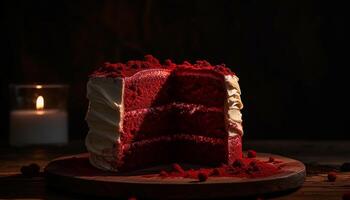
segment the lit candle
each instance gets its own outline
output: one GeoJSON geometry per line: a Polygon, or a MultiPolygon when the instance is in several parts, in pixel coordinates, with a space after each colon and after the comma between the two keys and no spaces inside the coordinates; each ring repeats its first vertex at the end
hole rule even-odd
{"type": "Polygon", "coordinates": [[[68,139],[68,130],[67,115],[66,111],[58,109],[45,109],[45,101],[43,96],[38,96],[36,100],[36,110],[14,110],[10,112],[10,144],[14,146],[34,145],[41,144],[63,144],[67,143],[68,139]]]}

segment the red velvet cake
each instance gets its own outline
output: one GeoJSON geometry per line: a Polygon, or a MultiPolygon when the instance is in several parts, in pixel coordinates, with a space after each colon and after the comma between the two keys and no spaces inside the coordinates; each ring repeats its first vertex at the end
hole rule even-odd
{"type": "Polygon", "coordinates": [[[176,64],[167,59],[163,64],[149,54],[144,61],[130,61],[126,63],[106,64],[91,75],[87,87],[87,96],[90,102],[86,118],[89,126],[89,132],[86,138],[86,146],[90,154],[90,162],[95,166],[101,169],[115,171],[125,171],[176,162],[214,166],[224,163],[231,163],[236,159],[242,157],[242,151],[241,138],[243,133],[242,128],[241,110],[243,106],[240,97],[240,90],[237,76],[223,65],[212,66],[207,61],[197,61],[194,65],[187,62],[176,64]]]}

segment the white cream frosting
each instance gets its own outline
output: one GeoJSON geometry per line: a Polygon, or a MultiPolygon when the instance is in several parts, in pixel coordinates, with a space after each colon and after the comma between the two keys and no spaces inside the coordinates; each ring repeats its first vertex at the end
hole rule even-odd
{"type": "Polygon", "coordinates": [[[243,134],[242,121],[242,115],[240,110],[243,108],[243,103],[242,103],[240,95],[241,95],[241,91],[238,83],[239,79],[237,76],[233,75],[226,75],[225,78],[225,83],[227,94],[227,98],[225,110],[226,112],[225,121],[226,119],[226,128],[230,136],[234,136],[238,134],[241,135],[243,134]]]}
{"type": "Polygon", "coordinates": [[[100,78],[91,78],[90,79],[87,85],[87,96],[89,100],[89,107],[86,116],[86,120],[89,127],[89,131],[85,141],[87,150],[91,153],[90,160],[91,164],[101,169],[116,171],[111,163],[115,160],[116,151],[118,143],[116,141],[120,141],[120,135],[121,125],[120,121],[123,110],[122,93],[123,95],[123,80],[120,78],[112,79],[114,78],[100,78]]]}
{"type": "MultiPolygon", "coordinates": [[[[89,107],[86,116],[86,120],[89,127],[89,131],[85,141],[86,147],[90,154],[90,163],[96,167],[104,170],[117,171],[115,165],[118,143],[120,141],[121,121],[121,117],[123,113],[123,96],[124,80],[121,78],[111,78],[97,77],[95,78],[90,78],[87,85],[87,96],[89,100],[89,107]]],[[[238,77],[234,75],[225,75],[225,85],[227,93],[227,100],[225,106],[225,116],[226,128],[230,136],[243,135],[242,122],[242,116],[240,110],[244,107],[240,98],[241,92],[238,82],[238,77]]]]}

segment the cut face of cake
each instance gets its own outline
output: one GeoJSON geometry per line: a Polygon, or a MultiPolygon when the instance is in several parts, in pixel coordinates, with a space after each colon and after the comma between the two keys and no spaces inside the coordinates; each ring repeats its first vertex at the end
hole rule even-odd
{"type": "Polygon", "coordinates": [[[240,97],[241,92],[238,83],[238,77],[223,65],[212,66],[207,61],[198,61],[193,65],[187,62],[177,65],[168,60],[164,64],[160,64],[153,56],[146,56],[144,61],[130,61],[125,64],[120,63],[114,64],[107,63],[91,75],[87,85],[87,96],[90,102],[86,117],[89,128],[89,132],[86,138],[86,146],[90,154],[90,163],[98,168],[113,171],[126,171],[176,162],[212,166],[231,163],[236,159],[242,157],[242,150],[241,139],[243,133],[241,111],[243,106],[240,97]]]}

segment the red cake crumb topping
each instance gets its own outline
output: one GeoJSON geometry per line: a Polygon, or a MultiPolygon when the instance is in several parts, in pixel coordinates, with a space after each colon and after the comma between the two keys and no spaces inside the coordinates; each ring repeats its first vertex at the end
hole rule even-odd
{"type": "Polygon", "coordinates": [[[247,153],[248,158],[255,158],[256,156],[256,152],[253,150],[248,150],[247,153]]]}
{"type": "Polygon", "coordinates": [[[328,180],[328,181],[333,182],[336,180],[337,176],[336,172],[329,172],[327,176],[328,180]]]}
{"type": "Polygon", "coordinates": [[[163,169],[160,173],[160,176],[163,177],[167,177],[168,175],[169,174],[165,171],[163,169]]]}
{"type": "Polygon", "coordinates": [[[159,173],[159,177],[166,177],[173,178],[178,177],[198,179],[200,181],[204,181],[208,179],[208,177],[238,177],[253,178],[270,176],[278,173],[281,171],[279,167],[272,163],[269,163],[252,158],[246,158],[242,159],[237,159],[232,165],[228,165],[224,164],[220,167],[212,168],[207,168],[191,169],[185,170],[179,165],[174,164],[172,171],[167,172],[163,170],[159,173]]]}
{"type": "Polygon", "coordinates": [[[269,157],[268,163],[269,162],[275,162],[275,158],[273,157],[269,157]]]}
{"type": "Polygon", "coordinates": [[[98,70],[94,71],[91,77],[109,77],[113,78],[122,77],[127,77],[131,76],[139,71],[147,69],[167,69],[171,70],[178,69],[206,70],[211,70],[225,75],[234,74],[230,69],[225,66],[225,64],[217,65],[212,65],[208,62],[204,60],[200,60],[193,64],[186,61],[179,65],[174,63],[168,59],[162,64],[156,58],[151,55],[146,55],[143,60],[131,60],[126,63],[113,63],[107,62],[101,67],[98,70]]]}
{"type": "Polygon", "coordinates": [[[173,170],[181,174],[185,174],[184,170],[182,168],[179,164],[175,163],[173,165],[173,170]]]}

